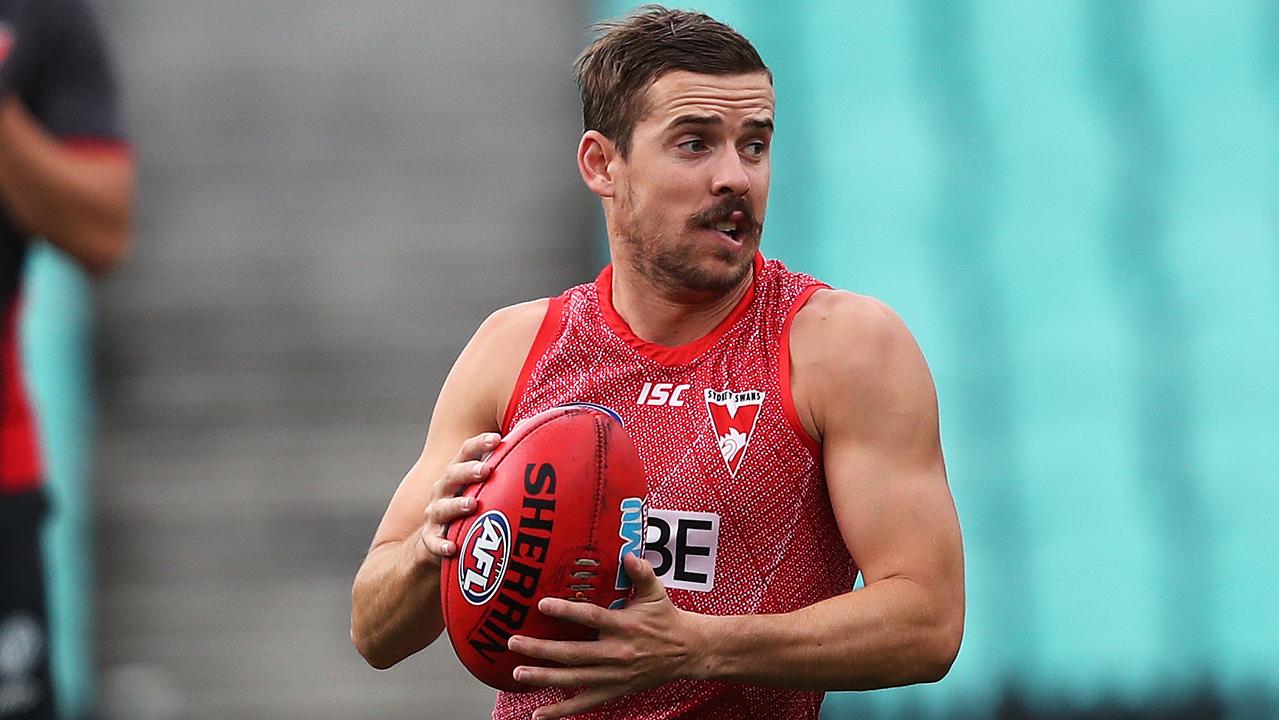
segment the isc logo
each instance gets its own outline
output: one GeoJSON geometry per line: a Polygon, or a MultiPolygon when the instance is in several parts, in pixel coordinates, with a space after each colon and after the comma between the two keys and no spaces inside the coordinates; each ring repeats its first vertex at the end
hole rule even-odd
{"type": "Polygon", "coordinates": [[[501,584],[509,560],[510,544],[510,525],[504,514],[497,510],[490,510],[480,516],[470,528],[462,545],[458,564],[459,584],[465,599],[473,605],[482,605],[490,599],[501,584]]]}
{"type": "Polygon", "coordinates": [[[643,386],[636,405],[665,406],[679,407],[684,405],[681,395],[691,387],[687,384],[659,383],[646,382],[643,386]]]}

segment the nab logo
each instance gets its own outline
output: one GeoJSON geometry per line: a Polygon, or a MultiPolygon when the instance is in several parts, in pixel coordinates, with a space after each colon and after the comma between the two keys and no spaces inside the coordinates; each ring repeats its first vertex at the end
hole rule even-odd
{"type": "MultiPolygon", "coordinates": [[[[643,558],[646,509],[643,500],[637,497],[623,498],[620,505],[621,521],[618,535],[623,542],[619,550],[618,559],[618,570],[614,589],[623,590],[632,588],[632,580],[626,572],[622,563],[624,556],[628,554],[643,558]]],[[[617,608],[625,605],[625,598],[613,602],[609,608],[617,608]]]]}
{"type": "Polygon", "coordinates": [[[490,510],[479,517],[469,530],[459,553],[460,560],[458,564],[459,584],[465,599],[473,605],[482,605],[492,597],[500,585],[508,564],[510,549],[510,525],[504,514],[497,510],[490,510]]]}
{"type": "Polygon", "coordinates": [[[706,389],[705,397],[710,420],[717,439],[719,449],[731,475],[735,477],[743,461],[749,441],[761,410],[764,395],[762,391],[731,392],[706,389]]]}
{"type": "Polygon", "coordinates": [[[682,394],[690,388],[689,384],[658,383],[646,382],[643,386],[636,405],[665,406],[680,407],[685,404],[681,398],[682,394]]]}

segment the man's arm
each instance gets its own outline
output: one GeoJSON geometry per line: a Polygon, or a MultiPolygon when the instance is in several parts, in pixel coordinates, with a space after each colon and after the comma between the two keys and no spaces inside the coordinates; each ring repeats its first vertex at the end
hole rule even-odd
{"type": "Polygon", "coordinates": [[[15,96],[0,99],[0,201],[20,228],[30,233],[43,236],[95,274],[111,269],[126,254],[132,232],[132,216],[135,170],[131,155],[123,149],[71,148],[46,131],[15,96]]]}
{"type": "Polygon", "coordinates": [[[443,539],[444,528],[450,521],[475,511],[466,498],[454,497],[466,485],[483,479],[479,472],[483,455],[495,446],[505,408],[525,358],[548,306],[544,299],[498,310],[481,325],[452,368],[440,392],[421,456],[399,485],[375,534],[371,548],[357,574],[352,593],[351,635],[354,645],[373,667],[388,668],[434,641],[443,630],[439,586],[440,559],[457,551],[443,539]]]}
{"type": "Polygon", "coordinates": [[[547,599],[538,606],[543,612],[597,628],[601,639],[584,643],[552,642],[517,636],[510,641],[513,650],[567,664],[565,668],[517,667],[516,678],[532,684],[564,687],[589,686],[581,695],[537,711],[538,720],[576,713],[607,700],[676,679],[716,679],[811,690],[854,690],[935,681],[946,674],[959,648],[964,612],[962,553],[958,521],[946,481],[939,440],[935,392],[920,350],[898,317],[877,301],[843,292],[821,291],[798,313],[792,327],[792,388],[803,424],[822,445],[828,485],[835,515],[846,545],[863,572],[865,587],[784,615],[704,617],[677,609],[669,600],[646,562],[627,558],[627,569],[635,579],[636,595],[623,611],[547,599]]]}
{"type": "Polygon", "coordinates": [[[939,437],[936,395],[926,363],[907,328],[889,308],[872,299],[838,291],[821,291],[797,315],[792,328],[793,387],[802,422],[822,445],[828,486],[836,519],[849,551],[860,567],[865,587],[786,615],[705,619],[713,646],[701,673],[722,679],[825,690],[862,690],[938,680],[947,673],[960,647],[964,616],[963,564],[960,529],[946,479],[939,437]]]}

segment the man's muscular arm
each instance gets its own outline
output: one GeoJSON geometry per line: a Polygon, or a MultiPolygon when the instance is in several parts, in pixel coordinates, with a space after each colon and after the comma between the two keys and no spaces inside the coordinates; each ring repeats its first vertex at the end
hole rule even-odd
{"type": "Polygon", "coordinates": [[[447,522],[475,511],[466,498],[454,497],[466,485],[483,479],[479,472],[482,456],[496,445],[501,420],[518,374],[548,305],[542,300],[505,308],[488,317],[462,352],[448,376],[438,398],[421,456],[400,484],[376,532],[370,550],[356,576],[352,593],[351,637],[358,650],[373,667],[388,668],[434,641],[443,629],[439,595],[439,571],[441,558],[457,552],[442,536],[447,522]]]}
{"type": "Polygon", "coordinates": [[[935,390],[925,361],[906,327],[890,309],[873,299],[836,291],[821,291],[797,315],[792,329],[793,387],[802,422],[822,444],[828,486],[835,515],[847,547],[862,571],[865,587],[783,616],[703,618],[711,647],[702,662],[701,674],[729,680],[825,690],[860,690],[939,680],[947,673],[960,647],[964,615],[963,561],[959,526],[946,479],[940,444],[935,390]]]}
{"type": "Polygon", "coordinates": [[[15,96],[0,98],[0,200],[21,229],[44,237],[67,253],[90,272],[101,273],[112,268],[126,253],[131,238],[135,168],[131,156],[126,152],[111,150],[78,150],[69,148],[47,132],[15,96]]]}
{"type": "Polygon", "coordinates": [[[615,697],[679,678],[716,679],[811,690],[856,690],[934,681],[945,675],[958,652],[965,612],[960,530],[946,480],[940,446],[935,393],[926,364],[910,333],[893,313],[875,300],[837,291],[819,291],[797,315],[792,328],[792,388],[802,423],[821,443],[832,504],[844,541],[863,572],[865,587],[784,615],[706,617],[682,611],[672,605],[646,562],[627,559],[637,594],[623,611],[547,599],[538,606],[545,612],[600,629],[600,639],[592,643],[557,643],[516,636],[510,643],[516,651],[565,663],[565,668],[516,668],[517,678],[536,685],[589,686],[582,694],[536,712],[539,720],[572,714],[615,697]]]}

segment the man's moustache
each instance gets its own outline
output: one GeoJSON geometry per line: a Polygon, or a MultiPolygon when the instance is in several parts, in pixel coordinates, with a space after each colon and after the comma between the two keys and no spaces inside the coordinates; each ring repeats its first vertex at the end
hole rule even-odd
{"type": "Polygon", "coordinates": [[[742,197],[731,197],[693,216],[690,221],[690,227],[697,228],[727,220],[735,212],[740,212],[745,217],[740,229],[745,230],[752,229],[757,225],[750,206],[742,197]]]}

